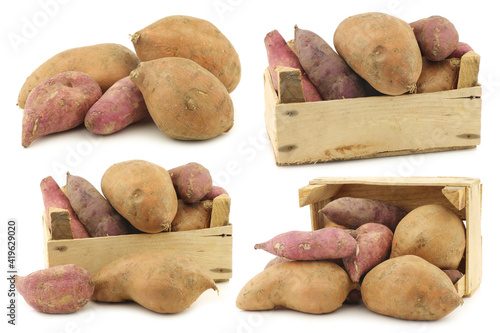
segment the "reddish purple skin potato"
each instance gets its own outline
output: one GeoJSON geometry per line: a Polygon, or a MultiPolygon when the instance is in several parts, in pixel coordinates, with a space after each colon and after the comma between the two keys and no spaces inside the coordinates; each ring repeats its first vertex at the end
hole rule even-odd
{"type": "Polygon", "coordinates": [[[378,223],[366,223],[356,229],[357,250],[351,256],[343,258],[343,264],[350,277],[353,282],[359,282],[361,278],[364,274],[384,260],[389,256],[392,243],[393,233],[388,227],[378,223]]]}
{"type": "Polygon", "coordinates": [[[261,249],[278,256],[293,260],[318,260],[343,258],[351,255],[355,252],[357,243],[355,239],[346,231],[338,228],[324,228],[313,231],[289,231],[276,236],[266,242],[255,245],[254,249],[261,249]]]}
{"type": "Polygon", "coordinates": [[[446,59],[457,47],[459,36],[457,31],[452,23],[447,19],[441,16],[431,16],[431,17],[423,19],[410,23],[422,53],[427,58],[432,61],[438,61],[446,59]]]}
{"type": "Polygon", "coordinates": [[[71,264],[67,264],[40,270],[32,273],[26,276],[15,276],[15,284],[18,291],[32,308],[40,312],[47,313],[72,313],[80,309],[87,304],[91,298],[94,291],[94,282],[90,273],[81,267],[71,264]]]}
{"type": "Polygon", "coordinates": [[[131,80],[129,75],[113,84],[90,109],[85,116],[85,125],[87,129],[96,134],[100,134],[105,135],[114,133],[123,129],[131,124],[149,117],[149,114],[144,99],[140,90],[131,80]]]}
{"type": "Polygon", "coordinates": [[[45,216],[48,222],[49,214],[49,210],[51,207],[64,209],[68,210],[70,218],[70,223],[73,236],[74,239],[81,238],[86,238],[90,237],[89,233],[79,219],[71,206],[69,200],[65,194],[59,186],[50,175],[42,180],[40,186],[42,194],[45,210],[45,216]]]}
{"type": "Polygon", "coordinates": [[[212,179],[209,170],[200,164],[195,162],[190,162],[188,164],[169,170],[173,185],[176,190],[178,197],[187,203],[193,203],[202,200],[209,192],[212,187],[212,179]]]}
{"type": "Polygon", "coordinates": [[[317,88],[324,100],[330,100],[346,98],[352,98],[366,96],[362,80],[333,49],[320,36],[310,31],[300,29],[295,25],[295,46],[300,63],[312,82],[317,88]]]}
{"type": "Polygon", "coordinates": [[[459,42],[458,41],[456,49],[446,58],[456,58],[460,59],[463,55],[470,51],[473,51],[472,47],[466,43],[462,42],[459,42]]]}
{"type": "Polygon", "coordinates": [[[224,188],[217,186],[213,185],[210,189],[208,193],[202,198],[202,202],[204,200],[212,200],[220,195],[224,194],[228,194],[228,193],[224,188]]]}
{"type": "Polygon", "coordinates": [[[335,223],[352,229],[356,229],[366,223],[374,222],[382,224],[386,226],[393,232],[397,225],[402,218],[408,213],[401,208],[388,202],[380,200],[348,197],[342,197],[332,201],[323,207],[320,211],[328,220],[335,223]]]}
{"type": "Polygon", "coordinates": [[[454,284],[463,277],[463,275],[459,270],[455,270],[445,269],[442,271],[449,277],[453,284],[454,284]]]}
{"type": "Polygon", "coordinates": [[[23,147],[27,147],[37,138],[53,133],[65,131],[76,127],[84,123],[85,115],[90,108],[102,95],[101,89],[96,81],[89,75],[81,72],[71,71],[61,73],[51,77],[43,81],[32,90],[28,96],[25,107],[22,124],[22,143],[23,147]]]}
{"type": "Polygon", "coordinates": [[[67,192],[69,200],[76,213],[88,231],[91,237],[102,237],[128,234],[128,221],[119,214],[99,191],[88,181],[81,177],[72,175],[67,172],[67,192]]]}
{"type": "Polygon", "coordinates": [[[284,66],[299,69],[301,73],[302,86],[306,102],[321,101],[322,97],[316,88],[307,76],[296,55],[281,35],[276,29],[267,34],[264,40],[266,48],[268,60],[271,76],[275,90],[278,90],[278,80],[276,71],[273,69],[277,66],[284,66]]]}

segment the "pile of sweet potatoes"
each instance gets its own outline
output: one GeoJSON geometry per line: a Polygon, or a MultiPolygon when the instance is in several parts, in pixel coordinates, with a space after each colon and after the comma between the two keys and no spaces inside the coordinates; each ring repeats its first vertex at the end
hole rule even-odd
{"type": "Polygon", "coordinates": [[[254,277],[241,289],[235,304],[242,310],[265,310],[277,308],[286,308],[309,313],[326,313],[334,311],[346,303],[359,303],[361,299],[367,308],[377,313],[402,319],[417,320],[434,320],[444,317],[463,303],[454,285],[462,276],[462,264],[466,246],[465,226],[461,218],[449,208],[435,204],[423,205],[408,212],[392,203],[380,200],[348,197],[340,197],[326,204],[320,211],[327,222],[324,228],[313,231],[289,231],[275,236],[263,243],[255,244],[255,249],[263,249],[275,256],[262,271],[254,277]]]}
{"type": "Polygon", "coordinates": [[[36,139],[49,134],[65,131],[84,124],[89,131],[103,135],[115,133],[136,122],[152,119],[159,129],[168,136],[180,140],[204,140],[212,138],[230,130],[234,119],[233,103],[229,94],[237,87],[241,76],[241,67],[238,54],[227,38],[209,21],[187,16],[176,15],[163,18],[133,34],[131,39],[136,53],[122,45],[106,43],[69,49],[55,55],[42,64],[28,77],[19,94],[18,106],[24,109],[22,128],[22,145],[27,148],[36,139]]]}
{"type": "Polygon", "coordinates": [[[362,97],[377,95],[399,95],[407,93],[423,93],[455,89],[457,85],[461,56],[473,49],[467,44],[459,41],[458,33],[452,22],[441,16],[433,16],[410,23],[388,14],[376,12],[369,12],[348,17],[339,24],[333,36],[333,47],[321,37],[313,32],[295,27],[294,38],[287,42],[277,30],[270,31],[264,39],[273,87],[278,91],[279,78],[277,74],[285,68],[299,70],[303,98],[293,100],[307,102],[362,97]]]}

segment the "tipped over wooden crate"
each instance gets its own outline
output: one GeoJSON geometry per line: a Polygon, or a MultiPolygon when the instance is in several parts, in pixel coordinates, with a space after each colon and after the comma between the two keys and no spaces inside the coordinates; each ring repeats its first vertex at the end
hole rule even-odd
{"type": "Polygon", "coordinates": [[[105,265],[122,256],[138,252],[155,251],[167,251],[176,254],[182,254],[190,257],[196,262],[217,282],[229,280],[232,276],[232,226],[229,222],[230,200],[229,195],[224,194],[215,198],[213,202],[210,228],[189,231],[165,232],[154,234],[147,234],[143,233],[126,235],[78,239],[73,239],[69,227],[69,214],[67,210],[50,208],[48,219],[44,217],[44,247],[45,267],[51,267],[64,264],[75,264],[87,270],[94,276],[105,265]]]}
{"type": "Polygon", "coordinates": [[[326,219],[319,211],[328,203],[340,197],[354,197],[383,200],[399,206],[408,211],[412,210],[420,206],[430,204],[440,204],[452,210],[465,221],[466,233],[466,244],[465,255],[459,268],[464,275],[455,285],[459,294],[463,296],[471,296],[480,285],[482,276],[482,251],[481,218],[482,185],[479,179],[470,178],[440,177],[398,177],[356,178],[326,177],[312,180],[308,185],[299,190],[299,203],[301,207],[309,205],[310,207],[312,229],[316,230],[324,227],[326,219]]]}
{"type": "Polygon", "coordinates": [[[297,95],[296,83],[289,83],[296,75],[288,75],[280,68],[279,96],[273,86],[269,68],[265,70],[264,78],[265,100],[265,118],[267,131],[272,144],[277,165],[303,164],[430,152],[473,148],[480,144],[481,132],[481,88],[478,84],[479,55],[472,51],[462,56],[457,89],[433,93],[409,94],[398,96],[379,96],[315,102],[284,103],[281,98],[285,99],[292,95],[294,100],[301,99],[297,95]]]}

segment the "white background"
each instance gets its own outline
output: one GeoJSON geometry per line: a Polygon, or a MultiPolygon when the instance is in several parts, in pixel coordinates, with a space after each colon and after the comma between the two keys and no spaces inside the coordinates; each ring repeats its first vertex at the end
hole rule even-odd
{"type": "Polygon", "coordinates": [[[498,246],[494,239],[500,230],[496,214],[498,181],[497,172],[500,73],[498,68],[497,13],[487,1],[443,1],[391,0],[335,2],[331,1],[262,1],[238,0],[176,1],[31,0],[11,2],[0,14],[2,58],[1,136],[0,219],[1,223],[0,274],[7,271],[6,223],[10,217],[18,220],[17,259],[19,274],[25,275],[44,267],[41,216],[43,205],[38,183],[51,174],[60,185],[64,184],[66,171],[84,177],[98,187],[103,172],[114,163],[131,159],[144,159],[169,168],[193,161],[199,162],[211,170],[215,183],[224,186],[232,196],[231,221],[234,227],[233,278],[227,283],[219,284],[220,295],[207,290],[188,310],[176,315],[159,315],[134,304],[100,304],[92,302],[74,315],[49,315],[36,312],[18,295],[16,328],[7,324],[7,281],[3,277],[0,289],[0,321],[9,331],[29,329],[39,332],[89,332],[113,329],[124,331],[157,329],[172,332],[200,330],[206,332],[268,332],[280,330],[301,331],[306,329],[345,330],[381,332],[440,332],[444,329],[477,330],[483,324],[492,324],[486,331],[497,331],[498,269],[498,246]],[[263,74],[267,61],[263,40],[267,32],[277,28],[287,40],[293,38],[293,25],[316,32],[331,44],[336,26],[347,16],[369,11],[384,11],[409,22],[436,14],[449,18],[459,31],[461,40],[469,43],[481,56],[480,82],[483,86],[482,133],[481,144],[475,149],[408,156],[285,167],[276,167],[270,143],[265,131],[264,112],[263,74]],[[262,269],[272,255],[253,250],[253,245],[284,231],[310,229],[309,209],[298,206],[298,189],[319,176],[389,176],[463,176],[480,178],[483,184],[482,232],[483,236],[483,280],[479,290],[460,307],[446,317],[436,322],[411,322],[373,314],[363,306],[345,306],[331,314],[310,315],[288,310],[245,312],[235,308],[235,299],[242,286],[262,269]],[[151,123],[132,126],[112,136],[103,137],[92,135],[83,128],[39,139],[26,149],[21,146],[21,128],[22,110],[16,106],[18,93],[27,76],[46,59],[69,48],[107,42],[119,43],[133,49],[128,36],[162,17],[174,14],[183,14],[207,19],[216,25],[231,41],[240,55],[242,66],[242,82],[231,95],[235,108],[235,125],[229,133],[205,142],[179,142],[166,137],[151,123]],[[20,44],[12,43],[12,37],[23,38],[20,44]]]}

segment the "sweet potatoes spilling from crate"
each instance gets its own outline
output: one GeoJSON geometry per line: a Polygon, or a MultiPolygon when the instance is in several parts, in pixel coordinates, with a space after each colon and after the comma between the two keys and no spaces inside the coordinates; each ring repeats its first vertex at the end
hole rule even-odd
{"type": "Polygon", "coordinates": [[[398,318],[412,320],[437,320],[447,315],[462,304],[462,300],[453,285],[450,279],[442,270],[420,257],[411,254],[387,260],[376,266],[365,276],[361,285],[361,293],[363,301],[367,308],[377,313],[398,318]]]}
{"type": "Polygon", "coordinates": [[[178,195],[185,203],[193,203],[201,200],[207,195],[212,187],[212,179],[209,170],[199,163],[192,162],[169,170],[172,181],[178,195]]]}
{"type": "Polygon", "coordinates": [[[459,36],[457,31],[453,24],[447,19],[441,16],[435,15],[428,18],[426,18],[410,23],[415,35],[417,41],[423,55],[431,61],[440,61],[445,59],[457,48],[457,44],[459,40],[459,36]]]}
{"type": "Polygon", "coordinates": [[[40,312],[58,314],[71,313],[75,312],[85,306],[91,298],[94,291],[94,281],[91,274],[83,268],[73,264],[67,264],[40,270],[32,273],[26,276],[15,276],[15,285],[17,290],[31,307],[40,312]]]}
{"type": "Polygon", "coordinates": [[[334,46],[339,54],[355,72],[363,78],[374,88],[383,94],[392,95],[399,95],[409,92],[416,92],[416,83],[420,74],[422,66],[420,49],[412,29],[408,23],[396,17],[384,13],[372,12],[349,16],[339,24],[334,35],[334,46]]]}
{"type": "Polygon", "coordinates": [[[95,289],[92,299],[103,302],[118,302],[133,301],[152,311],[160,313],[177,313],[189,308],[204,291],[211,289],[218,291],[216,284],[198,265],[188,258],[181,255],[167,252],[142,252],[122,257],[108,264],[99,271],[94,278],[95,282],[95,289]]]}

